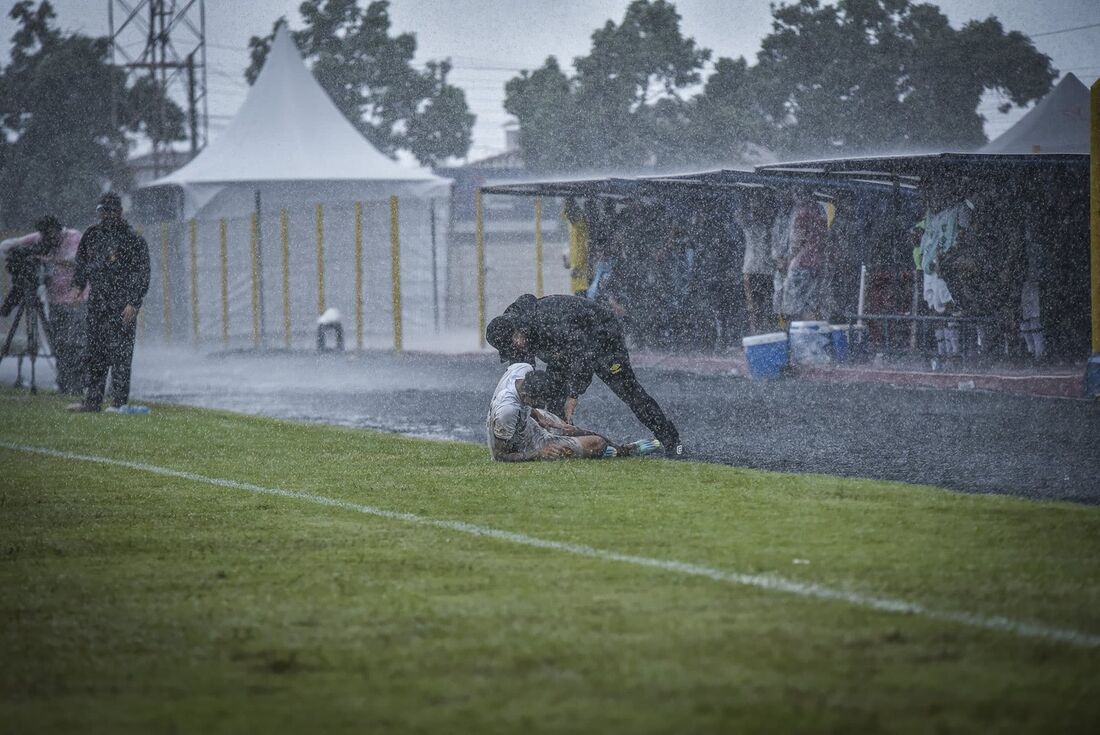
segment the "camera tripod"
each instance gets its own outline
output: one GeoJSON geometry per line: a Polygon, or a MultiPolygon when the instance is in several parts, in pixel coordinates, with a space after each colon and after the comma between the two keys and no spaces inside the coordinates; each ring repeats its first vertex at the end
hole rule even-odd
{"type": "MultiPolygon", "coordinates": [[[[36,362],[39,352],[39,329],[43,341],[47,349],[52,341],[49,324],[42,301],[34,291],[27,292],[16,308],[10,329],[0,354],[0,362],[8,356],[21,320],[25,323],[26,343],[25,350],[18,355],[16,387],[22,387],[23,383],[22,373],[23,357],[30,357],[30,393],[37,394],[36,377],[36,362]]],[[[48,353],[43,354],[48,359],[53,356],[48,353]]]]}

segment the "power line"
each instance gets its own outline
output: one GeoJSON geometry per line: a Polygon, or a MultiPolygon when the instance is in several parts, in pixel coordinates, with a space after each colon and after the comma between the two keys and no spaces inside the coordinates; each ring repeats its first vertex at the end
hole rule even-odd
{"type": "Polygon", "coordinates": [[[1100,22],[1091,24],[1074,27],[1055,30],[1039,33],[1029,34],[1031,38],[1035,38],[1040,37],[1064,33],[1093,28],[1100,27],[1100,22]]]}

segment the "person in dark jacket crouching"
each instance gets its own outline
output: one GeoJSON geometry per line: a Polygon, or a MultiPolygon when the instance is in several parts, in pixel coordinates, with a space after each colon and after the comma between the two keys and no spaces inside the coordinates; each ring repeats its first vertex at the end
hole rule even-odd
{"type": "Polygon", "coordinates": [[[121,202],[116,193],[103,194],[97,209],[101,221],[87,230],[80,241],[73,283],[78,288],[90,287],[87,322],[87,381],[84,401],[69,408],[79,411],[93,412],[101,410],[109,372],[111,380],[111,404],[116,409],[126,405],[129,396],[132,358],[136,333],[136,317],[149,287],[150,271],[148,247],[144,238],[137,234],[123,217],[121,202]]]}
{"type": "Polygon", "coordinates": [[[667,455],[677,457],[683,454],[678,432],[657,403],[638,382],[632,368],[620,321],[608,308],[582,297],[566,295],[553,295],[540,298],[525,293],[489,324],[485,332],[488,343],[498,350],[503,362],[533,362],[536,357],[544,361],[558,388],[556,398],[548,403],[549,410],[571,424],[578,397],[588,388],[594,375],[598,376],[632,411],[663,445],[667,455]]]}

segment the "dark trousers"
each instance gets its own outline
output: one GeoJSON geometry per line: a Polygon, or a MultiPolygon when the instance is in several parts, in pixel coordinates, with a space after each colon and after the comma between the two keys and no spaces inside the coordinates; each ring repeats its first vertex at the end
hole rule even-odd
{"type": "Polygon", "coordinates": [[[76,304],[51,304],[49,308],[49,316],[52,340],[51,349],[55,357],[58,387],[61,393],[74,395],[81,393],[85,384],[85,355],[87,319],[85,303],[76,304]]]}
{"type": "Polygon", "coordinates": [[[746,305],[748,313],[750,333],[754,335],[775,329],[777,325],[772,303],[774,286],[772,274],[754,274],[743,275],[746,305]]]}
{"type": "Polygon", "coordinates": [[[121,317],[122,306],[117,309],[101,310],[89,310],[87,326],[87,346],[86,350],[87,380],[85,403],[98,408],[103,402],[108,374],[110,372],[112,405],[121,406],[127,403],[130,389],[131,368],[136,332],[136,318],[127,325],[121,317]]]}
{"type": "MultiPolygon", "coordinates": [[[[629,354],[620,335],[609,343],[594,359],[591,365],[594,374],[600,378],[631,410],[638,419],[650,432],[666,446],[675,446],[679,441],[678,431],[672,422],[668,419],[659,405],[639,383],[630,363],[629,354]]],[[[566,398],[564,394],[549,404],[548,410],[561,416],[566,398]]]]}

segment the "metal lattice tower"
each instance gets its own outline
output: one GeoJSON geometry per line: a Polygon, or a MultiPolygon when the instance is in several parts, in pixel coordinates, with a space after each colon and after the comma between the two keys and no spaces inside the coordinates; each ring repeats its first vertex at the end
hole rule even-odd
{"type": "MultiPolygon", "coordinates": [[[[205,25],[205,0],[107,0],[112,64],[126,70],[127,76],[145,74],[164,95],[156,95],[161,100],[167,96],[182,102],[187,111],[190,146],[192,158],[208,141],[206,32],[205,25]]],[[[153,140],[153,161],[156,176],[167,173],[164,158],[167,147],[166,142],[153,140]]],[[[119,102],[118,90],[112,88],[112,113],[117,121],[119,102]]],[[[162,102],[153,112],[164,128],[165,110],[162,102]]]]}

